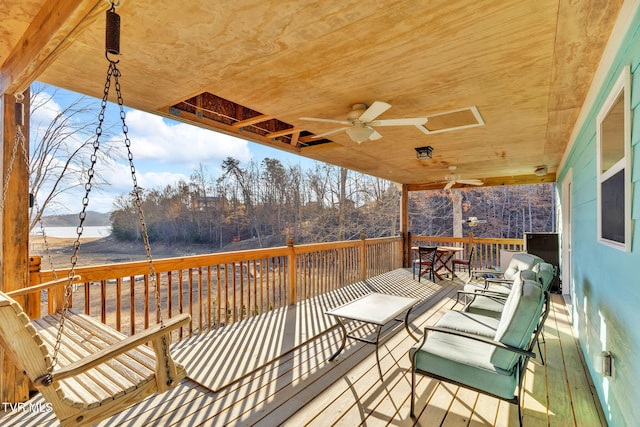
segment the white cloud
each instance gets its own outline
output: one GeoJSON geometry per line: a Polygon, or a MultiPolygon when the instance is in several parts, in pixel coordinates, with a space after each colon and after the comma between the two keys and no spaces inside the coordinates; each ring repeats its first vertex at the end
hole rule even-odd
{"type": "Polygon", "coordinates": [[[126,117],[134,160],[149,160],[166,165],[170,165],[172,169],[179,165],[194,170],[200,163],[217,169],[225,158],[232,157],[246,163],[252,158],[248,142],[238,138],[186,124],[170,122],[162,117],[135,110],[131,110],[127,113],[126,117]]]}
{"type": "MultiPolygon", "coordinates": [[[[151,114],[135,110],[127,110],[126,121],[139,186],[146,190],[164,188],[181,180],[188,182],[192,173],[202,164],[211,176],[216,177],[221,173],[221,164],[228,157],[232,157],[245,164],[253,160],[259,161],[265,156],[280,158],[298,157],[283,152],[279,152],[232,136],[186,124],[176,122],[151,114]]],[[[113,201],[117,196],[130,193],[133,187],[130,167],[125,152],[118,106],[111,104],[107,106],[105,129],[114,136],[101,139],[101,152],[109,152],[110,158],[101,157],[96,168],[100,181],[108,184],[96,186],[91,192],[89,209],[102,212],[111,212],[113,201]]],[[[47,100],[31,117],[32,133],[49,123],[64,109],[65,101],[71,102],[78,95],[59,90],[53,96],[43,91],[37,94],[38,99],[47,100]]],[[[56,197],[55,206],[51,205],[45,214],[80,212],[85,187],[77,187],[56,197]]],[[[86,113],[75,118],[91,123],[96,122],[99,102],[95,100],[95,115],[93,106],[88,104],[86,113]]],[[[81,144],[79,140],[70,142],[81,144]]]]}

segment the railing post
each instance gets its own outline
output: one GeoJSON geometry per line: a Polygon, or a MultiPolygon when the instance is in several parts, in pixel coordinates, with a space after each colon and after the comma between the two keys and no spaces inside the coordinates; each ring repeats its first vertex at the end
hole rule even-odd
{"type": "MultiPolygon", "coordinates": [[[[41,270],[41,256],[29,256],[29,286],[37,285],[40,281],[38,279],[38,274],[41,270]]],[[[41,317],[40,292],[36,292],[29,296],[33,301],[33,304],[29,305],[31,309],[29,314],[31,318],[37,318],[41,317]]],[[[48,294],[49,294],[51,290],[48,290],[48,294]]]]}
{"type": "Polygon", "coordinates": [[[361,234],[360,238],[362,243],[361,250],[361,280],[366,280],[367,278],[367,253],[366,236],[365,234],[361,234]]]}
{"type": "Polygon", "coordinates": [[[294,244],[294,238],[287,238],[287,245],[289,250],[288,257],[288,270],[289,292],[289,304],[291,305],[295,304],[297,300],[296,285],[296,258],[294,244]]]}
{"type": "MultiPolygon", "coordinates": [[[[473,250],[474,240],[474,236],[472,231],[470,231],[469,234],[468,241],[467,245],[468,251],[473,250]]],[[[474,260],[477,255],[477,251],[474,251],[474,259],[469,259],[470,264],[469,268],[472,269],[472,267],[471,262],[472,264],[474,260]]],[[[469,255],[468,254],[468,253],[464,255],[465,256],[469,255]]]]}

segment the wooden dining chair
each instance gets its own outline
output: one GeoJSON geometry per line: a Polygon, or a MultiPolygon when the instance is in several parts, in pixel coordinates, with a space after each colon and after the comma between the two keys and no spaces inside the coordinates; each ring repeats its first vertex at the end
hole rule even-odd
{"type": "Polygon", "coordinates": [[[424,273],[428,272],[430,280],[435,281],[435,274],[434,270],[435,258],[437,251],[437,247],[418,247],[418,258],[413,261],[413,277],[415,280],[416,272],[416,267],[418,270],[418,282],[424,273]]]}
{"type": "Polygon", "coordinates": [[[472,246],[469,252],[469,254],[468,259],[453,259],[452,262],[452,271],[456,272],[456,267],[460,267],[460,266],[468,271],[469,277],[471,276],[471,267],[472,259],[475,247],[473,246],[472,246]]]}

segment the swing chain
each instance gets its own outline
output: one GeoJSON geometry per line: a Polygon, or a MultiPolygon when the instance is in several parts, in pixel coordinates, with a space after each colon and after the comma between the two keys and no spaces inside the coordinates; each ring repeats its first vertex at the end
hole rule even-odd
{"type": "MultiPolygon", "coordinates": [[[[42,236],[43,250],[47,257],[48,264],[54,280],[58,279],[57,273],[53,263],[50,246],[48,241],[43,218],[43,213],[41,210],[35,194],[33,194],[33,209],[35,210],[38,220],[39,233],[42,236]]],[[[21,129],[17,129],[16,138],[20,138],[20,143],[23,159],[29,180],[29,186],[30,192],[34,187],[32,176],[30,169],[30,159],[26,144],[26,139],[22,133],[21,129]]],[[[21,118],[16,120],[20,123],[23,123],[24,105],[23,103],[24,95],[20,94],[16,96],[16,100],[21,104],[21,108],[16,108],[16,114],[18,114],[18,110],[20,110],[21,118]]]]}
{"type": "MultiPolygon", "coordinates": [[[[120,73],[117,67],[116,62],[110,61],[115,83],[115,87],[122,125],[122,131],[127,152],[133,185],[133,193],[138,215],[139,222],[149,270],[149,277],[152,287],[155,291],[156,307],[157,318],[162,328],[164,324],[161,305],[160,288],[154,266],[149,239],[147,226],[144,215],[141,196],[142,190],[138,184],[131,146],[131,141],[128,135],[128,127],[126,124],[124,106],[119,79],[120,73]]],[[[161,339],[167,377],[167,384],[172,386],[173,380],[169,363],[169,357],[168,343],[165,334],[161,339]]]]}
{"type": "Polygon", "coordinates": [[[59,351],[61,344],[65,321],[67,317],[67,313],[73,288],[72,284],[75,274],[80,246],[80,242],[83,232],[83,225],[86,218],[86,213],[89,203],[89,195],[93,186],[92,182],[95,174],[95,166],[97,162],[97,156],[100,146],[100,138],[102,134],[102,130],[108,98],[112,71],[111,66],[108,71],[100,111],[98,117],[98,125],[95,132],[96,136],[93,143],[93,152],[90,158],[90,166],[87,171],[87,181],[85,184],[85,195],[82,199],[82,209],[79,215],[80,222],[76,229],[76,239],[73,244],[73,251],[71,257],[71,266],[68,275],[68,281],[64,288],[64,294],[62,311],[53,352],[52,361],[49,367],[49,381],[53,368],[56,364],[59,351]]]}
{"type": "MultiPolygon", "coordinates": [[[[0,207],[0,212],[4,211],[4,207],[7,195],[9,181],[12,173],[16,155],[17,154],[18,146],[21,145],[24,147],[25,137],[22,131],[22,117],[19,118],[16,114],[15,122],[16,120],[16,130],[14,139],[14,143],[8,165],[7,166],[7,170],[4,181],[2,197],[0,207]]],[[[17,105],[19,104],[21,108],[16,107],[16,111],[19,110],[22,112],[24,95],[21,93],[15,95],[17,105]]]]}
{"type": "MultiPolygon", "coordinates": [[[[100,142],[111,83],[112,76],[115,82],[115,86],[125,144],[127,149],[129,162],[134,189],[133,190],[140,223],[142,236],[149,268],[149,277],[155,290],[157,315],[160,325],[164,326],[161,306],[160,289],[153,263],[147,229],[142,208],[141,191],[137,181],[131,148],[131,142],[128,135],[128,128],[126,124],[124,106],[119,79],[120,73],[116,65],[118,61],[111,60],[107,55],[109,65],[96,130],[96,135],[93,145],[93,153],[90,158],[91,163],[87,172],[88,178],[85,187],[85,195],[82,201],[83,209],[79,215],[80,223],[76,230],[77,236],[73,246],[73,253],[71,257],[71,267],[68,274],[69,280],[65,287],[62,314],[56,339],[52,361],[49,367],[49,374],[44,383],[51,383],[53,368],[56,364],[59,351],[72,288],[72,284],[75,273],[83,228],[83,224],[86,218],[86,213],[89,202],[89,194],[92,188],[92,181],[94,176],[100,142]]],[[[167,377],[167,385],[172,386],[174,381],[171,375],[167,337],[163,335],[161,339],[167,377]]],[[[119,26],[119,16],[116,22],[119,26]]],[[[116,35],[119,39],[119,29],[116,35]]],[[[116,3],[112,3],[113,10],[116,3]]]]}

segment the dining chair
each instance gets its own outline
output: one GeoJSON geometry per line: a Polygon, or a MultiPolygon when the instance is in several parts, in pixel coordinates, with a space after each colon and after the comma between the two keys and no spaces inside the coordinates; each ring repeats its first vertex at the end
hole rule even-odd
{"type": "Polygon", "coordinates": [[[437,247],[418,247],[418,258],[413,261],[413,278],[415,279],[416,266],[418,269],[418,279],[419,283],[424,271],[425,272],[429,271],[429,278],[435,282],[435,274],[434,270],[435,258],[437,251],[437,247]]]}
{"type": "Polygon", "coordinates": [[[469,277],[471,277],[471,263],[475,247],[476,246],[471,246],[469,253],[468,259],[453,259],[452,262],[452,271],[456,272],[456,267],[458,267],[462,266],[463,268],[468,270],[469,277]]]}

